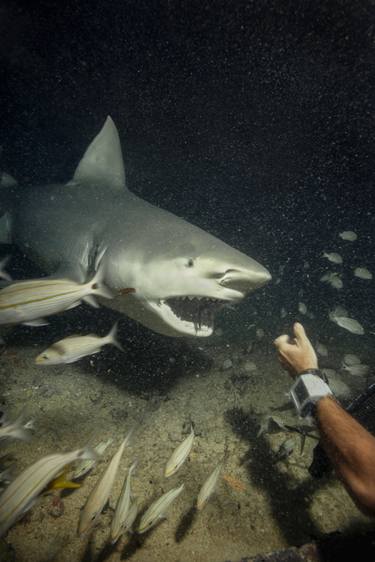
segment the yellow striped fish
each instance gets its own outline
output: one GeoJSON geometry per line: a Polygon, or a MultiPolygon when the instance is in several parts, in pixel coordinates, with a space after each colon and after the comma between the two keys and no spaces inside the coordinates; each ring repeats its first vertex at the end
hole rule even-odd
{"type": "Polygon", "coordinates": [[[191,432],[183,442],[175,449],[167,463],[164,474],[166,478],[176,473],[185,461],[189,455],[192,448],[195,435],[194,432],[193,426],[191,426],[191,432]]]}
{"type": "Polygon", "coordinates": [[[215,490],[222,468],[223,464],[219,462],[219,464],[213,471],[203,484],[199,492],[197,500],[197,506],[196,504],[198,510],[202,510],[215,490]]]}
{"type": "Polygon", "coordinates": [[[16,282],[0,290],[0,324],[12,324],[41,325],[46,324],[45,317],[67,310],[79,305],[83,300],[94,307],[98,306],[92,295],[96,295],[112,299],[113,295],[103,283],[103,270],[100,266],[93,278],[87,283],[79,283],[69,279],[63,279],[45,278],[16,282]]]}
{"type": "Polygon", "coordinates": [[[89,532],[93,528],[109,498],[111,491],[119,466],[125,448],[128,444],[132,433],[132,429],[127,435],[121,444],[118,450],[112,458],[107,468],[91,492],[81,513],[78,529],[78,535],[82,535],[89,532]]]}
{"type": "Polygon", "coordinates": [[[144,514],[141,519],[138,529],[138,533],[141,534],[147,531],[153,527],[159,520],[165,517],[165,513],[171,504],[180,494],[184,488],[184,483],[181,486],[173,489],[167,492],[154,502],[151,505],[144,514]]]}
{"type": "Polygon", "coordinates": [[[49,482],[62,472],[65,466],[75,461],[86,458],[94,458],[95,454],[92,450],[84,448],[63,454],[55,454],[44,457],[27,468],[14,480],[9,485],[0,497],[0,537],[4,535],[8,530],[17,520],[22,515],[33,505],[38,495],[45,489],[49,482]]]}

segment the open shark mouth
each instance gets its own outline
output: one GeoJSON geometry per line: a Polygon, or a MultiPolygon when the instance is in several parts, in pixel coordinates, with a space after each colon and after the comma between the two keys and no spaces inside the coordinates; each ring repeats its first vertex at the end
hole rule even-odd
{"type": "Polygon", "coordinates": [[[162,312],[165,319],[169,321],[171,325],[187,335],[202,336],[210,336],[213,332],[215,315],[228,301],[213,298],[188,296],[186,297],[174,297],[159,301],[160,312],[162,312]]]}

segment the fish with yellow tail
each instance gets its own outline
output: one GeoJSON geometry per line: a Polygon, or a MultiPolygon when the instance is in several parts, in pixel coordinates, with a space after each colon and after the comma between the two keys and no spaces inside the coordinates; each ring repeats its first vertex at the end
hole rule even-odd
{"type": "Polygon", "coordinates": [[[38,355],[35,360],[35,363],[42,366],[62,364],[69,364],[77,361],[87,356],[99,353],[105,345],[112,345],[123,351],[125,351],[117,339],[117,328],[118,322],[116,322],[110,331],[106,336],[102,337],[93,334],[81,336],[70,336],[55,343],[38,355]]]}
{"type": "Polygon", "coordinates": [[[128,444],[133,430],[131,430],[124,439],[119,448],[111,460],[107,468],[91,492],[81,513],[78,529],[78,534],[80,535],[88,533],[95,525],[101,513],[109,498],[110,494],[119,466],[125,448],[128,444]]]}
{"type": "Polygon", "coordinates": [[[165,477],[169,477],[177,472],[189,455],[193,445],[195,435],[194,432],[193,425],[191,425],[191,429],[190,433],[182,443],[175,449],[167,463],[164,474],[165,477]]]}
{"type": "Polygon", "coordinates": [[[44,457],[33,464],[23,471],[18,477],[13,480],[5,490],[0,497],[0,537],[5,535],[8,530],[18,519],[22,515],[31,508],[37,498],[49,484],[53,480],[63,471],[64,467],[80,459],[88,458],[92,458],[96,455],[90,448],[85,448],[62,454],[55,454],[44,457]]]}
{"type": "Polygon", "coordinates": [[[34,326],[38,326],[47,324],[45,317],[76,307],[84,301],[94,307],[99,307],[94,296],[101,296],[109,299],[113,298],[113,294],[103,283],[103,269],[100,264],[96,273],[89,282],[81,283],[65,278],[44,278],[33,280],[20,281],[12,283],[0,291],[0,325],[7,324],[24,324],[34,326]]]}
{"type": "Polygon", "coordinates": [[[141,519],[137,532],[141,534],[149,530],[156,525],[159,520],[165,517],[165,513],[174,500],[180,495],[184,488],[184,483],[179,487],[174,488],[164,494],[158,499],[154,502],[151,505],[144,514],[141,519]]]}

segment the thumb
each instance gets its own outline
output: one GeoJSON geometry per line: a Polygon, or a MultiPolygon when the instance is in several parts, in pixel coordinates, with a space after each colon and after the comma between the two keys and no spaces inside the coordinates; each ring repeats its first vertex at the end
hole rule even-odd
{"type": "Polygon", "coordinates": [[[296,341],[298,345],[304,344],[304,343],[308,342],[308,339],[304,328],[302,324],[296,322],[293,327],[293,329],[296,341]]]}

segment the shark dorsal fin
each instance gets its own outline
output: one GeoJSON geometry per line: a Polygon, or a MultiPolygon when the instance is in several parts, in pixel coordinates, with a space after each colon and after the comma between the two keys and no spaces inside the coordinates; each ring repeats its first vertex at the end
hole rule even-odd
{"type": "Polygon", "coordinates": [[[120,141],[117,129],[112,119],[108,116],[101,130],[88,147],[83,157],[76,168],[73,178],[69,184],[83,184],[87,183],[98,184],[102,184],[116,190],[121,190],[125,188],[125,173],[120,141]]]}

